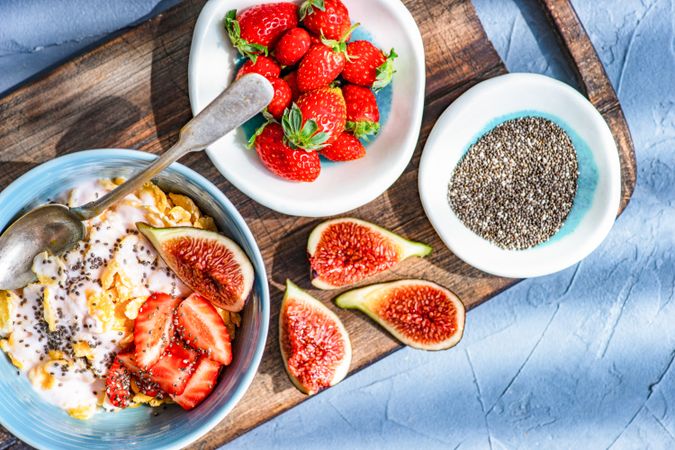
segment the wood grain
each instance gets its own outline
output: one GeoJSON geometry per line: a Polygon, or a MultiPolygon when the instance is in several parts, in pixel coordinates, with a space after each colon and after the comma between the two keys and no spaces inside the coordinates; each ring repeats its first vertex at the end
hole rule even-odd
{"type": "MultiPolygon", "coordinates": [[[[75,151],[89,148],[124,147],[159,153],[176,139],[178,131],[191,117],[187,94],[187,61],[193,26],[204,1],[188,1],[69,62],[38,80],[0,100],[0,188],[4,188],[18,176],[41,162],[75,151]]],[[[518,281],[489,276],[465,264],[446,249],[424,216],[417,190],[417,171],[421,150],[436,119],[455,98],[475,83],[506,72],[504,65],[487,38],[469,0],[405,0],[422,31],[427,59],[426,105],[421,137],[413,159],[400,179],[385,193],[369,204],[349,214],[374,221],[397,232],[431,244],[435,250],[429,258],[406,261],[394,271],[380,276],[380,280],[408,277],[420,277],[433,280],[455,291],[470,309],[518,281]]],[[[309,290],[308,269],[304,248],[309,231],[319,220],[284,216],[259,205],[242,194],[218,173],[204,154],[192,154],[180,161],[212,180],[240,210],[258,241],[267,267],[272,296],[272,312],[270,334],[260,369],[245,397],[227,418],[193,447],[212,448],[227,442],[306,399],[287,380],[278,350],[276,324],[284,280],[290,278],[309,290]]],[[[360,370],[399,348],[399,344],[361,315],[336,309],[329,300],[337,294],[312,291],[342,318],[352,338],[354,350],[352,371],[360,370]]],[[[21,444],[0,429],[0,448],[12,448],[21,444]]],[[[622,146],[625,161],[630,162],[628,146],[622,146]]]]}

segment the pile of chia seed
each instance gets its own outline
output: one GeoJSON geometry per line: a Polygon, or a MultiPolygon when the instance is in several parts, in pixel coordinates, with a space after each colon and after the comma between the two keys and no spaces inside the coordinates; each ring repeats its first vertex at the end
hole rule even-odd
{"type": "Polygon", "coordinates": [[[563,129],[551,121],[540,117],[524,117],[507,121],[497,126],[482,136],[472,145],[454,170],[448,188],[448,201],[455,214],[472,231],[502,248],[510,250],[520,250],[530,248],[548,240],[562,227],[572,207],[577,188],[578,164],[575,149],[569,137],[563,129]]]}

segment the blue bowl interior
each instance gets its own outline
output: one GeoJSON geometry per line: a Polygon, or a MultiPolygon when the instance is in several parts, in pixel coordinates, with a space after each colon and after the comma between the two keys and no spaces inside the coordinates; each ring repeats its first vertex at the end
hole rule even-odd
{"type": "MultiPolygon", "coordinates": [[[[184,194],[194,199],[204,213],[213,217],[221,231],[239,243],[251,260],[257,273],[252,295],[243,311],[242,324],[234,343],[234,359],[232,364],[224,369],[217,387],[205,402],[192,411],[186,412],[176,405],[158,408],[140,407],[116,413],[100,413],[87,421],[75,420],[60,409],[42,401],[25,376],[17,376],[17,371],[3,355],[0,359],[0,422],[10,431],[31,445],[42,448],[176,448],[184,446],[207,432],[231,410],[247,389],[258,367],[265,342],[269,319],[269,297],[264,264],[254,240],[244,221],[233,206],[218,189],[201,176],[181,165],[174,164],[155,180],[166,191],[184,194]]],[[[4,229],[19,213],[57,197],[85,179],[120,176],[127,177],[154,157],[146,153],[124,150],[96,150],[72,154],[49,162],[34,169],[10,185],[0,196],[0,229],[4,229]]]]}

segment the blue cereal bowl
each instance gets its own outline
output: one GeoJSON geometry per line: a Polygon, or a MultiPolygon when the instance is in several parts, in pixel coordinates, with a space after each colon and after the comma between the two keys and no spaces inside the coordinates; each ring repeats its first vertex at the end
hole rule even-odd
{"type": "MultiPolygon", "coordinates": [[[[155,409],[140,407],[115,413],[100,412],[86,422],[72,418],[64,411],[43,401],[34,390],[25,376],[17,376],[17,370],[3,355],[0,360],[0,423],[12,433],[31,446],[47,449],[129,449],[133,448],[154,449],[181,448],[200,438],[220,422],[240,400],[250,385],[259,365],[264,349],[269,322],[269,294],[265,267],[258,247],[251,232],[240,214],[220,190],[205,178],[185,166],[175,163],[154,180],[164,189],[189,196],[197,203],[204,213],[213,217],[221,231],[237,242],[250,258],[256,273],[253,291],[242,313],[242,325],[234,342],[234,361],[223,372],[216,388],[204,402],[192,411],[185,411],[176,405],[155,409]]],[[[36,167],[15,181],[0,194],[0,229],[5,229],[18,215],[67,191],[83,180],[129,175],[148,164],[156,156],[138,151],[113,149],[104,149],[79,152],[60,157],[36,167]]]]}

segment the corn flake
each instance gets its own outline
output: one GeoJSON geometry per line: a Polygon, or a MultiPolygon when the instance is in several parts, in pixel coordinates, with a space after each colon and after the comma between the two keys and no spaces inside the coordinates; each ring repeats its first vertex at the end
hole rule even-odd
{"type": "Polygon", "coordinates": [[[91,315],[97,318],[102,322],[104,331],[109,331],[113,325],[115,318],[115,304],[112,295],[107,291],[103,291],[99,292],[89,292],[87,295],[88,308],[91,315]]]}
{"type": "Polygon", "coordinates": [[[189,226],[191,223],[191,214],[186,210],[179,206],[176,206],[169,210],[165,219],[165,223],[166,221],[169,226],[185,225],[189,226]]]}
{"type": "Polygon", "coordinates": [[[194,221],[193,226],[197,228],[204,229],[210,231],[217,231],[217,228],[215,222],[211,217],[207,216],[203,216],[194,221]]]}
{"type": "Polygon", "coordinates": [[[29,370],[28,377],[31,383],[35,386],[40,388],[44,390],[49,390],[53,388],[56,383],[56,379],[48,370],[48,362],[43,364],[39,364],[29,370]]]}
{"type": "Polygon", "coordinates": [[[165,193],[155,184],[148,182],[139,191],[137,195],[146,206],[154,206],[159,214],[164,214],[166,210],[170,208],[169,202],[165,193]]]}
{"type": "Polygon", "coordinates": [[[74,355],[79,358],[83,357],[90,361],[94,360],[94,353],[88,342],[84,341],[80,341],[73,344],[72,347],[74,355]]]}
{"type": "Polygon", "coordinates": [[[8,335],[12,331],[13,325],[13,320],[12,311],[14,302],[18,301],[17,295],[10,291],[0,291],[0,336],[8,335]]]}
{"type": "Polygon", "coordinates": [[[12,364],[20,370],[23,369],[23,363],[11,353],[10,349],[13,345],[13,337],[11,333],[7,339],[0,340],[0,350],[2,350],[6,353],[12,364]]]}
{"type": "Polygon", "coordinates": [[[193,220],[195,220],[201,217],[201,213],[199,209],[192,199],[183,195],[171,193],[169,193],[169,199],[173,202],[174,206],[182,208],[186,211],[191,215],[193,220]]]}
{"type": "Polygon", "coordinates": [[[72,417],[79,420],[86,420],[90,418],[96,411],[96,404],[87,404],[89,405],[84,405],[68,409],[67,408],[67,413],[72,417]]]}

